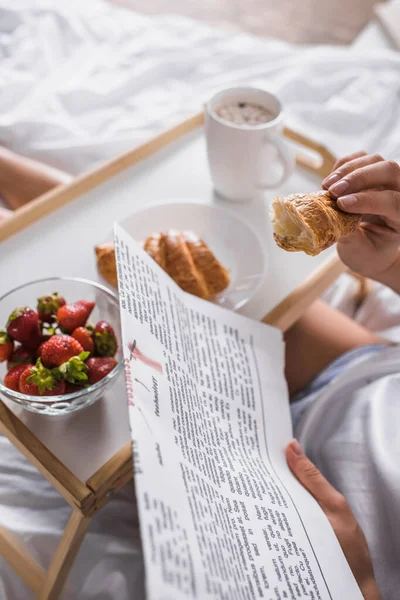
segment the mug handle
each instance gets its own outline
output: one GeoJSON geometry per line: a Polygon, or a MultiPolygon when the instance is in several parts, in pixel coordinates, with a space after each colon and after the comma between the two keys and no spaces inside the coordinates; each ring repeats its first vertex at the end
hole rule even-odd
{"type": "Polygon", "coordinates": [[[276,181],[272,183],[258,183],[258,187],[262,189],[268,189],[278,187],[287,180],[294,170],[296,162],[295,155],[284,140],[277,134],[269,135],[263,139],[263,143],[272,144],[277,150],[283,166],[283,171],[281,177],[276,181]]]}

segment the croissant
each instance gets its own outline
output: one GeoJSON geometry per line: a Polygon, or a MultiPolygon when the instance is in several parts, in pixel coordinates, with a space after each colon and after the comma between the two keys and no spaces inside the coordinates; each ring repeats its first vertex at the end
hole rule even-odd
{"type": "Polygon", "coordinates": [[[114,245],[106,243],[96,246],[95,249],[97,260],[97,266],[98,270],[104,279],[116,288],[118,285],[117,278],[117,274],[115,252],[114,245]]]}
{"type": "MultiPolygon", "coordinates": [[[[228,271],[221,264],[204,241],[192,232],[181,232],[170,230],[166,233],[159,233],[149,236],[143,243],[143,248],[172,278],[183,290],[194,295],[207,299],[223,291],[230,283],[228,271]]],[[[115,254],[114,246],[110,244],[104,244],[96,247],[97,265],[100,273],[110,284],[117,286],[115,254]]]]}
{"type": "Polygon", "coordinates": [[[288,251],[302,251],[313,256],[318,254],[335,243],[342,237],[354,232],[357,228],[361,220],[361,215],[349,214],[341,211],[336,202],[330,197],[328,192],[320,191],[315,193],[305,194],[295,194],[284,197],[277,197],[273,200],[271,216],[274,232],[274,238],[278,246],[288,251]]]}

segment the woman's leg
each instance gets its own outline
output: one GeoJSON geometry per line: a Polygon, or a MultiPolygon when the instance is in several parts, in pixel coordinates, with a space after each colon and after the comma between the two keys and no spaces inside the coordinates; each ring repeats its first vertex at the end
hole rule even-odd
{"type": "Polygon", "coordinates": [[[334,360],[344,353],[359,346],[381,343],[391,344],[386,340],[380,338],[342,313],[332,308],[321,300],[317,300],[295,324],[285,333],[286,351],[286,365],[285,372],[288,383],[290,396],[302,390],[306,385],[312,381],[317,374],[334,360]]]}
{"type": "Polygon", "coordinates": [[[20,155],[0,146],[0,195],[7,203],[13,209],[17,208],[43,194],[58,185],[67,183],[73,179],[71,175],[20,155]]]}

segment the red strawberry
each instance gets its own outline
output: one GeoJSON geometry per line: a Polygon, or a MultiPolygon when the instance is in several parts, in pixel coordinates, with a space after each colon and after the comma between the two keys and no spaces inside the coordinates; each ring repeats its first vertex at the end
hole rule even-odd
{"type": "Polygon", "coordinates": [[[92,338],[90,333],[87,328],[83,327],[78,327],[72,332],[71,336],[79,342],[84,350],[92,354],[94,350],[94,346],[92,338]]]}
{"type": "Polygon", "coordinates": [[[39,318],[37,312],[27,307],[21,307],[14,310],[9,317],[7,324],[7,333],[15,340],[29,348],[35,349],[40,343],[41,336],[39,322],[39,318]]]}
{"type": "Polygon", "coordinates": [[[14,351],[9,359],[7,363],[7,369],[8,371],[14,367],[21,364],[30,364],[34,362],[34,352],[28,349],[23,346],[18,346],[14,351]]]}
{"type": "Polygon", "coordinates": [[[66,382],[65,387],[65,394],[70,394],[75,393],[83,389],[82,386],[74,384],[72,384],[68,382],[66,382]]]}
{"type": "Polygon", "coordinates": [[[117,364],[117,362],[114,358],[108,357],[96,357],[87,359],[88,376],[90,384],[93,384],[101,380],[113,370],[117,364]]]}
{"type": "Polygon", "coordinates": [[[92,311],[95,305],[93,301],[81,300],[71,304],[67,304],[59,308],[57,312],[57,320],[59,325],[63,332],[69,333],[73,332],[76,328],[84,326],[92,311]]]}
{"type": "Polygon", "coordinates": [[[4,331],[0,331],[0,362],[3,362],[9,359],[13,352],[14,348],[14,343],[10,336],[4,331]]]}
{"type": "Polygon", "coordinates": [[[19,382],[19,388],[21,393],[36,396],[43,396],[41,395],[52,396],[59,395],[65,393],[65,381],[56,379],[56,378],[50,369],[45,368],[39,358],[37,361],[35,366],[28,366],[21,374],[19,382]]]}
{"type": "Polygon", "coordinates": [[[19,384],[20,377],[22,373],[26,370],[28,365],[25,363],[14,366],[5,376],[4,379],[4,385],[10,389],[18,392],[20,391],[19,384]]]}
{"type": "Polygon", "coordinates": [[[118,343],[115,334],[114,330],[110,324],[103,320],[98,322],[94,330],[94,335],[93,333],[94,340],[95,354],[99,356],[108,357],[115,356],[118,348],[118,343]]]}
{"type": "Polygon", "coordinates": [[[50,339],[51,339],[52,335],[47,334],[43,335],[43,333],[41,337],[41,342],[37,349],[36,350],[36,358],[37,358],[41,357],[41,353],[43,345],[50,339]]]}
{"type": "Polygon", "coordinates": [[[60,307],[65,305],[67,303],[63,297],[59,297],[57,292],[52,294],[52,295],[40,297],[38,300],[37,309],[40,320],[50,324],[55,321],[57,312],[60,307]]]}
{"type": "Polygon", "coordinates": [[[40,356],[45,367],[51,368],[54,367],[58,367],[69,360],[69,359],[82,353],[83,349],[80,343],[75,339],[68,335],[54,335],[47,341],[42,344],[40,356]]]}

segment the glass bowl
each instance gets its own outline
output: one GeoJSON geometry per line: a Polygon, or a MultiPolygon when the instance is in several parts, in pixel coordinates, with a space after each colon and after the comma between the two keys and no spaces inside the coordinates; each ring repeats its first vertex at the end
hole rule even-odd
{"type": "Polygon", "coordinates": [[[14,391],[4,386],[3,382],[6,371],[6,362],[0,363],[0,395],[30,411],[47,415],[56,415],[69,414],[94,403],[117,379],[123,366],[119,306],[117,295],[98,283],[83,279],[62,277],[51,277],[30,282],[12,290],[0,298],[0,329],[4,329],[9,316],[16,307],[27,306],[36,309],[38,298],[55,292],[64,297],[68,303],[83,299],[96,302],[89,319],[92,324],[103,319],[110,323],[114,330],[118,341],[118,351],[115,357],[118,362],[115,368],[105,377],[95,384],[73,393],[54,396],[31,396],[14,391]]]}

